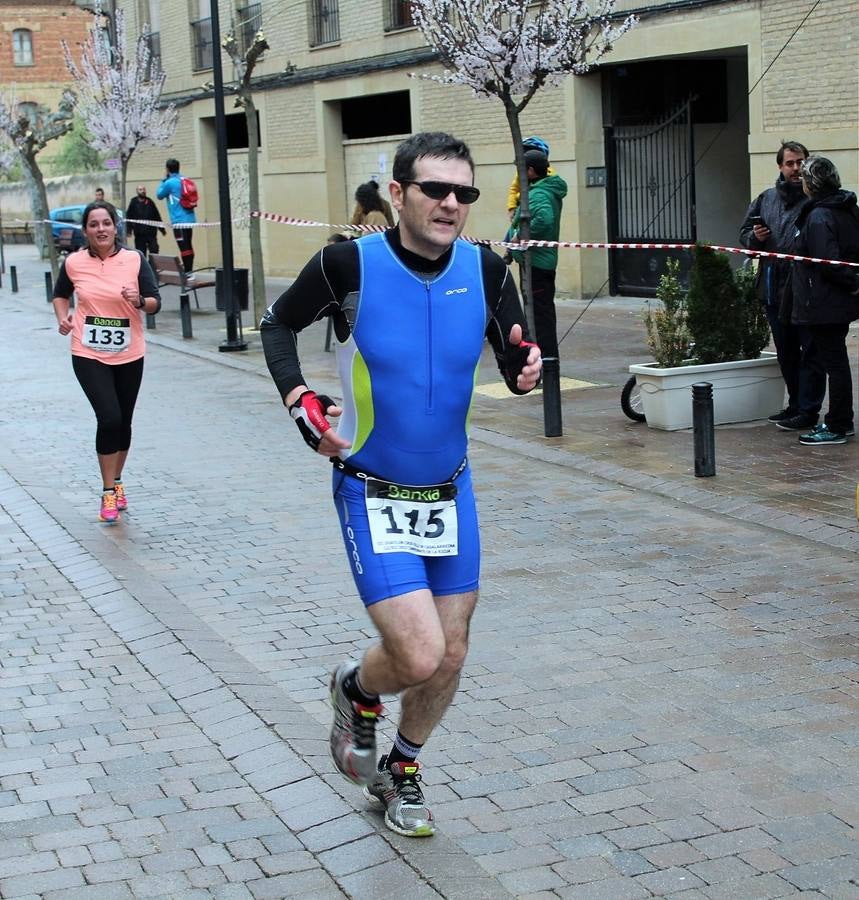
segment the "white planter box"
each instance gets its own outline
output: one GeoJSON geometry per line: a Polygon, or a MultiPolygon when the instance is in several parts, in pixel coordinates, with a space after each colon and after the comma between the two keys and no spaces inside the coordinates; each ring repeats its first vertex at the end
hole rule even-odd
{"type": "Polygon", "coordinates": [[[710,382],[713,386],[714,421],[716,425],[762,419],[780,410],[784,399],[784,384],[775,353],[765,352],[757,359],[670,368],[657,368],[655,363],[634,364],[628,370],[636,377],[648,426],[665,430],[679,430],[692,427],[692,385],[699,382],[710,382]]]}

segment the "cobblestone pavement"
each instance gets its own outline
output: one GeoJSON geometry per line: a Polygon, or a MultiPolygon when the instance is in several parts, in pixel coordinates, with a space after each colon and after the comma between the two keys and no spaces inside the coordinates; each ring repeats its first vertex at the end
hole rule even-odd
{"type": "MultiPolygon", "coordinates": [[[[483,526],[484,578],[468,661],[457,701],[425,752],[426,791],[441,829],[431,841],[408,841],[387,831],[356,790],[334,774],[327,753],[326,673],[374,639],[349,577],[328,495],[326,464],[308,452],[286,419],[255,349],[244,355],[213,352],[223,320],[211,312],[194,313],[195,341],[182,343],[171,297],[151,341],[126,478],[131,507],[117,527],[98,526],[92,418],[45,300],[39,269],[19,251],[22,292],[12,296],[4,278],[0,443],[0,897],[355,897],[690,898],[859,897],[859,766],[859,656],[857,652],[856,523],[847,487],[856,481],[855,444],[803,458],[764,427],[718,429],[719,476],[692,479],[688,435],[664,435],[621,420],[616,401],[624,369],[579,371],[589,351],[565,365],[564,375],[613,385],[565,394],[566,438],[543,440],[539,401],[478,398],[472,452],[483,526]],[[794,466],[800,459],[816,490],[796,503],[794,466]],[[754,470],[740,477],[744,454],[754,470]]],[[[631,305],[607,303],[596,325],[614,336],[606,358],[634,353],[631,305]]],[[[301,341],[316,385],[334,377],[318,328],[301,341]]]]}

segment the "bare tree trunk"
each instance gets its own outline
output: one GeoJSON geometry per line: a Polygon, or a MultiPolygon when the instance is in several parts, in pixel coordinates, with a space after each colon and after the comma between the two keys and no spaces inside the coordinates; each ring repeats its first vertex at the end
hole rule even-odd
{"type": "Polygon", "coordinates": [[[32,158],[22,154],[21,159],[23,163],[24,172],[30,187],[33,216],[36,222],[35,231],[35,240],[41,259],[49,259],[51,268],[52,276],[56,281],[59,270],[59,265],[51,228],[49,222],[49,208],[45,183],[42,173],[34,155],[32,158]]]}
{"type": "MultiPolygon", "coordinates": [[[[530,240],[530,220],[529,193],[527,175],[522,144],[522,135],[519,120],[519,110],[511,98],[504,98],[505,111],[514,145],[514,155],[520,190],[520,211],[518,237],[520,241],[530,240]]],[[[531,248],[524,250],[520,267],[522,298],[531,340],[536,340],[531,272],[531,248]]]]}
{"type": "MultiPolygon", "coordinates": [[[[251,217],[249,223],[249,238],[251,258],[251,269],[254,319],[257,324],[266,311],[267,305],[263,254],[261,243],[261,220],[257,217],[251,217]]],[[[248,156],[249,202],[251,212],[259,209],[259,164],[258,160],[259,134],[256,110],[250,90],[242,93],[247,124],[248,136],[248,156]]]]}

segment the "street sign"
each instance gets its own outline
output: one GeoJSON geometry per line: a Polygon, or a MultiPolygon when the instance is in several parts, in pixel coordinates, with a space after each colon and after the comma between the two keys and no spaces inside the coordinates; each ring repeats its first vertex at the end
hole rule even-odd
{"type": "Polygon", "coordinates": [[[111,170],[118,170],[121,165],[120,159],[112,158],[104,160],[104,165],[106,169],[111,170]]]}

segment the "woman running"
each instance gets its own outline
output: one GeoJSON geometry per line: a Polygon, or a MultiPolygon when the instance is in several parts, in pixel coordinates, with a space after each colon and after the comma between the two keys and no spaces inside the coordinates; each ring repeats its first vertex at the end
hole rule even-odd
{"type": "Polygon", "coordinates": [[[54,289],[53,304],[61,335],[71,334],[72,365],[76,376],[94,411],[97,419],[96,450],[103,484],[99,517],[102,522],[115,523],[128,503],[121,479],[131,440],[132,417],[142,377],[145,345],[141,312],[156,314],[162,305],[156,279],[148,263],[139,251],[126,249],[117,241],[117,214],[113,204],[96,200],[84,209],[82,225],[86,245],[64,260],[54,289]],[[70,310],[70,298],[75,293],[76,309],[70,310]]]}

